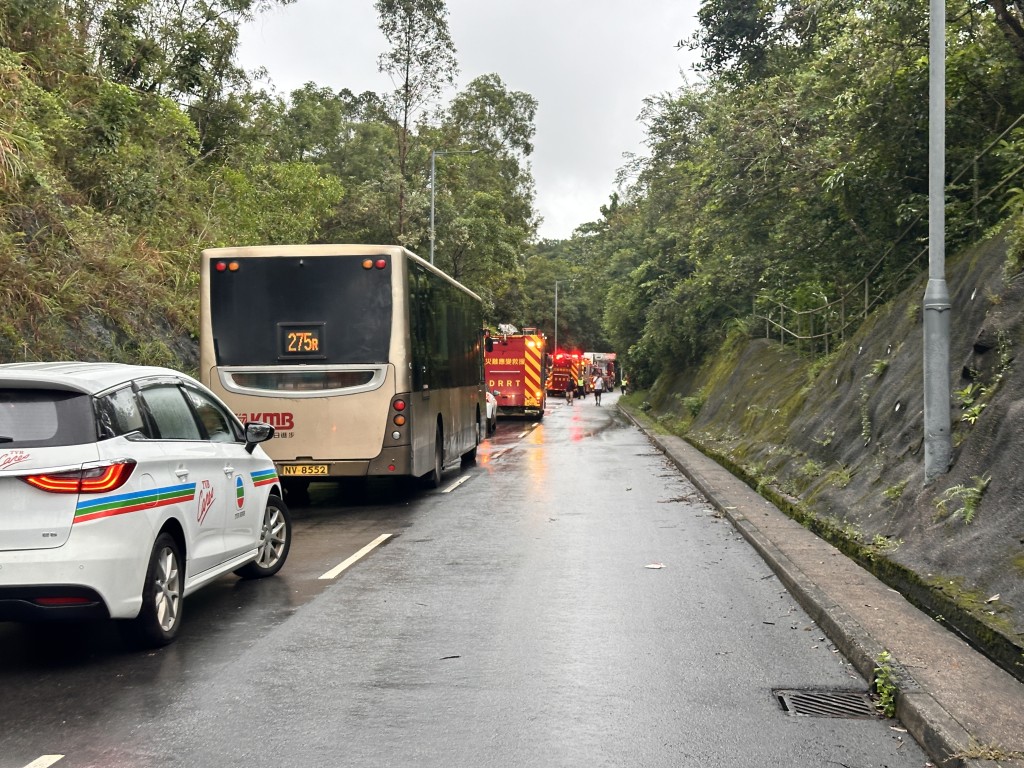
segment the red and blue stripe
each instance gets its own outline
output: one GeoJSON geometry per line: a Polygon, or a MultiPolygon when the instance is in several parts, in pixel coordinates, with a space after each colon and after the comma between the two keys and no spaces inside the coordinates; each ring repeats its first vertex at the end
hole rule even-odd
{"type": "Polygon", "coordinates": [[[253,483],[256,487],[273,484],[278,481],[278,476],[275,469],[271,468],[272,469],[261,470],[250,473],[253,483]]]}
{"type": "Polygon", "coordinates": [[[190,502],[194,500],[196,486],[195,482],[146,490],[126,494],[81,500],[76,507],[74,523],[78,523],[173,504],[190,502]]]}

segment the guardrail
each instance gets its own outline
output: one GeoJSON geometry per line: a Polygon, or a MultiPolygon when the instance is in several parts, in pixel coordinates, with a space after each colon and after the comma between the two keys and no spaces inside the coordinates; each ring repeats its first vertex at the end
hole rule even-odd
{"type": "MultiPolygon", "coordinates": [[[[887,301],[908,284],[911,274],[916,277],[920,272],[918,265],[928,253],[928,246],[924,247],[898,272],[879,283],[883,269],[890,255],[924,218],[924,214],[919,214],[904,230],[868,271],[866,276],[850,287],[837,299],[827,300],[820,306],[809,309],[798,309],[776,300],[767,299],[764,295],[755,297],[753,304],[753,319],[764,322],[766,338],[778,337],[781,343],[796,343],[801,351],[805,346],[812,355],[822,351],[827,355],[832,347],[845,341],[848,332],[855,330],[867,317],[873,308],[887,301]]],[[[969,163],[965,165],[947,185],[947,190],[957,184],[970,170],[975,169],[975,180],[978,160],[984,157],[1024,120],[1022,114],[969,163]]],[[[975,191],[975,200],[967,215],[976,215],[979,207],[1024,171],[1023,163],[981,196],[975,191]]]]}

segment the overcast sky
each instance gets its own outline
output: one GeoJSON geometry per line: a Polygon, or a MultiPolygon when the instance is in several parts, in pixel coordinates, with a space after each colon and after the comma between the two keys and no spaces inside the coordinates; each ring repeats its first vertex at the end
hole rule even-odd
{"type": "MultiPolygon", "coordinates": [[[[694,34],[699,0],[447,0],[448,21],[459,65],[458,88],[483,74],[497,73],[508,90],[528,92],[539,101],[533,154],[530,159],[536,185],[536,204],[543,221],[539,233],[542,238],[567,239],[578,225],[601,218],[599,210],[615,189],[615,174],[624,164],[624,152],[643,153],[644,128],[637,119],[646,97],[674,91],[694,78],[688,71],[694,55],[674,45],[694,34]]],[[[240,61],[245,68],[265,67],[276,90],[283,96],[309,82],[336,90],[391,92],[393,83],[377,70],[377,58],[387,47],[372,0],[298,0],[294,4],[265,13],[242,30],[240,61]]]]}

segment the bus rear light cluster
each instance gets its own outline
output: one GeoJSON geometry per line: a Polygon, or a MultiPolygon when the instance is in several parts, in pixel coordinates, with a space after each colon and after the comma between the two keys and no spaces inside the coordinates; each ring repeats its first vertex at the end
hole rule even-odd
{"type": "Polygon", "coordinates": [[[379,270],[384,270],[387,266],[387,260],[383,258],[373,259],[368,258],[363,260],[362,265],[364,269],[369,270],[375,268],[379,270]]]}
{"type": "Polygon", "coordinates": [[[22,478],[26,483],[44,491],[55,493],[104,493],[118,489],[125,484],[132,474],[136,465],[134,460],[127,459],[101,466],[67,472],[32,475],[22,478]]]}
{"type": "MultiPolygon", "coordinates": [[[[408,419],[404,412],[407,407],[406,401],[400,398],[396,398],[392,403],[392,411],[395,412],[392,418],[392,423],[398,427],[404,427],[407,423],[408,419]]],[[[402,432],[398,430],[394,430],[391,434],[392,440],[399,441],[402,437],[402,432]]]]}
{"type": "Polygon", "coordinates": [[[237,272],[240,266],[237,261],[232,261],[228,262],[224,261],[219,261],[215,263],[214,267],[217,272],[237,272]]]}

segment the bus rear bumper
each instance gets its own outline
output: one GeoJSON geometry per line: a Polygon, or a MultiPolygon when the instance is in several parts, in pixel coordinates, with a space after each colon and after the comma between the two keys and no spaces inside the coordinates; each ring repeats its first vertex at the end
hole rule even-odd
{"type": "Polygon", "coordinates": [[[411,471],[411,458],[406,445],[405,450],[386,450],[374,459],[310,462],[274,462],[279,476],[285,482],[297,480],[313,482],[338,478],[373,476],[394,476],[409,475],[411,471]]]}

